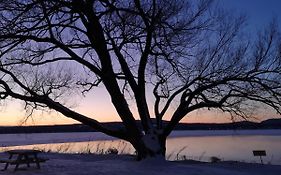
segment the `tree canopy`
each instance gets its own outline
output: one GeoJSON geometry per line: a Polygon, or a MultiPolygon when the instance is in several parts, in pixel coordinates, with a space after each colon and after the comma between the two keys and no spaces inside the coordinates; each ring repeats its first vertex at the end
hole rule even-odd
{"type": "Polygon", "coordinates": [[[200,109],[218,109],[236,116],[247,118],[247,109],[257,103],[271,107],[280,115],[281,109],[281,43],[279,31],[277,25],[273,22],[262,32],[254,36],[249,37],[245,28],[246,17],[234,15],[219,8],[210,0],[193,1],[171,0],[129,0],[125,1],[117,0],[13,0],[0,2],[0,98],[4,100],[8,97],[19,99],[25,102],[26,106],[32,109],[50,108],[61,113],[65,116],[76,120],[92,127],[99,131],[128,141],[135,147],[140,159],[150,156],[165,153],[165,140],[177,124],[191,112],[200,109]],[[124,130],[116,130],[106,127],[90,116],[86,116],[73,110],[64,103],[63,99],[70,98],[69,94],[76,92],[86,95],[98,86],[103,86],[110,96],[111,101],[124,125],[124,130]],[[128,99],[132,100],[137,108],[137,114],[133,114],[132,110],[128,104],[128,99]],[[170,122],[166,125],[162,124],[164,115],[170,115],[170,122]],[[141,118],[141,127],[137,126],[136,117],[141,118]],[[153,103],[150,107],[149,99],[153,99],[153,103]],[[151,118],[157,119],[155,124],[151,118]]]}

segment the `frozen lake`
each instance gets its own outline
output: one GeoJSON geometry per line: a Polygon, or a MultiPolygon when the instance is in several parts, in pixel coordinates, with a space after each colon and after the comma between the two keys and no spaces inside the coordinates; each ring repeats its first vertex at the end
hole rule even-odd
{"type": "MultiPolygon", "coordinates": [[[[191,159],[205,161],[210,161],[210,157],[217,157],[223,160],[233,160],[247,162],[260,162],[259,157],[254,157],[252,151],[255,150],[266,150],[267,156],[263,157],[264,163],[281,165],[281,130],[228,130],[226,131],[177,131],[173,132],[167,142],[167,152],[166,156],[168,160],[183,159],[191,159]]],[[[133,154],[134,150],[131,145],[123,141],[118,140],[100,133],[47,133],[41,134],[4,134],[0,135],[0,150],[4,151],[8,149],[27,148],[33,148],[42,149],[46,151],[50,151],[68,153],[102,153],[107,152],[109,148],[114,148],[118,149],[119,153],[124,154],[128,153],[133,154]]]]}

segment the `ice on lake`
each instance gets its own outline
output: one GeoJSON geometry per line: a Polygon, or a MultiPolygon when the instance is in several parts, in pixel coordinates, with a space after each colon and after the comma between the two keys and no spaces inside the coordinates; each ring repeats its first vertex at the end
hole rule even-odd
{"type": "MultiPolygon", "coordinates": [[[[252,151],[255,150],[266,150],[267,156],[263,157],[264,162],[268,164],[277,164],[281,165],[281,130],[228,130],[226,131],[175,131],[167,141],[167,150],[166,159],[173,160],[190,159],[204,161],[210,161],[210,157],[217,157],[222,160],[230,160],[246,162],[260,162],[259,157],[254,157],[252,151]]],[[[131,145],[126,142],[118,140],[100,133],[45,133],[43,134],[8,134],[0,135],[1,143],[2,147],[0,148],[3,152],[8,149],[27,148],[33,148],[42,149],[46,151],[69,153],[106,153],[114,148],[118,150],[119,154],[134,154],[135,151],[131,145]]]]}

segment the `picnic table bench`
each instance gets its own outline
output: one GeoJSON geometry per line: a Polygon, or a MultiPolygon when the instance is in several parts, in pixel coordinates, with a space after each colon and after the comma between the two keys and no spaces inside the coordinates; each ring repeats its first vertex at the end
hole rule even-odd
{"type": "Polygon", "coordinates": [[[31,166],[29,165],[33,163],[36,164],[38,169],[40,169],[40,163],[43,162],[47,161],[49,159],[39,158],[37,154],[42,152],[38,150],[30,150],[24,149],[22,150],[10,150],[5,153],[7,153],[9,154],[9,158],[7,159],[0,159],[0,163],[4,163],[6,164],[3,170],[2,171],[8,170],[7,169],[9,165],[15,165],[15,167],[14,171],[18,170],[19,165],[24,164],[26,164],[28,168],[29,167],[31,166]],[[13,159],[14,154],[15,155],[17,155],[16,159],[13,159]]]}

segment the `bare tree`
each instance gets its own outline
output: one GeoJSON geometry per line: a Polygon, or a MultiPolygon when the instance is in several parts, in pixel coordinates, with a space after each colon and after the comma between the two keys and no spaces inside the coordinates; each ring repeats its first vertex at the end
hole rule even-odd
{"type": "Polygon", "coordinates": [[[165,0],[123,0],[12,0],[10,1],[0,1],[0,51],[1,63],[0,96],[2,100],[10,97],[22,100],[32,109],[49,108],[59,112],[65,116],[90,126],[99,131],[130,142],[137,151],[138,159],[159,155],[165,155],[165,146],[166,138],[180,121],[191,112],[202,108],[217,109],[230,113],[234,116],[247,117],[247,109],[254,103],[270,106],[280,114],[281,91],[281,49],[280,38],[277,27],[273,23],[256,37],[247,37],[243,36],[245,18],[241,16],[236,17],[216,8],[210,0],[195,1],[165,0]],[[65,93],[70,93],[75,89],[86,94],[99,85],[103,85],[111,97],[111,101],[124,125],[124,130],[116,130],[106,127],[97,120],[74,111],[61,102],[65,93]],[[128,96],[132,98],[138,109],[137,114],[133,114],[128,103],[128,96]],[[171,114],[169,123],[163,126],[163,116],[171,114]],[[148,102],[154,96],[154,106],[149,107],[148,102]],[[141,118],[141,127],[137,126],[136,117],[141,118]],[[156,118],[156,124],[152,118],[156,118]]]}

